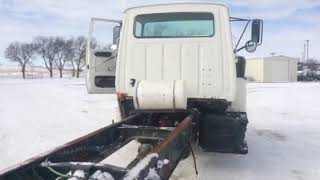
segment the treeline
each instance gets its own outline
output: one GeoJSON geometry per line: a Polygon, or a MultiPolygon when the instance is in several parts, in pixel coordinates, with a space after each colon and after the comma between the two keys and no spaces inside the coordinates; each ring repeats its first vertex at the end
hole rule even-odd
{"type": "Polygon", "coordinates": [[[306,62],[299,62],[298,65],[298,81],[320,81],[320,61],[315,59],[308,59],[308,61],[306,62]]]}
{"type": "MultiPolygon", "coordinates": [[[[22,77],[25,78],[26,68],[27,65],[32,63],[33,61],[41,59],[43,62],[51,78],[53,77],[53,69],[55,68],[59,70],[59,74],[62,79],[63,75],[63,71],[67,65],[72,68],[72,75],[79,78],[81,72],[85,65],[86,50],[87,44],[87,40],[84,36],[80,36],[75,38],[66,38],[58,36],[38,36],[33,39],[32,42],[13,42],[9,44],[5,51],[5,57],[13,62],[17,62],[21,67],[22,77]]],[[[94,48],[97,46],[95,39],[91,43],[91,47],[94,48]]]]}

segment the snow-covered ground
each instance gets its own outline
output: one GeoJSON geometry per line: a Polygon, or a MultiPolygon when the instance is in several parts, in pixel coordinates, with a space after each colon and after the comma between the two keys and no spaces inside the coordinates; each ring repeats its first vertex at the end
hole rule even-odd
{"type": "MultiPolygon", "coordinates": [[[[203,152],[195,148],[199,175],[195,176],[191,157],[181,162],[173,174],[172,179],[207,179],[240,180],[273,179],[312,180],[320,179],[320,84],[314,83],[275,83],[263,84],[249,83],[248,88],[248,114],[250,122],[248,129],[247,138],[249,149],[249,155],[235,155],[203,152]]],[[[16,79],[10,80],[0,79],[0,170],[24,160],[109,124],[115,116],[117,107],[115,95],[87,95],[83,80],[69,79],[61,79],[22,80],[16,79]]],[[[114,155],[110,161],[116,161],[121,164],[126,161],[128,157],[133,157],[136,152],[133,148],[129,147],[129,152],[124,150],[120,155],[114,155]]],[[[137,146],[133,142],[132,147],[137,146]]]]}
{"type": "Polygon", "coordinates": [[[70,79],[38,79],[30,80],[12,79],[10,80],[0,79],[0,169],[12,165],[55,147],[61,145],[78,137],[82,136],[111,123],[110,115],[114,114],[116,107],[116,97],[113,95],[91,95],[87,94],[84,80],[70,79]]]}

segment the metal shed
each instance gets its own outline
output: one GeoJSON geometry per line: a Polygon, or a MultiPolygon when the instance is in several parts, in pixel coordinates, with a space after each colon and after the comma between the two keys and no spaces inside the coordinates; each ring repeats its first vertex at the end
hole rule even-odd
{"type": "Polygon", "coordinates": [[[246,76],[248,80],[250,80],[258,82],[293,82],[297,81],[297,69],[298,59],[290,57],[284,56],[271,56],[273,57],[257,58],[247,60],[246,65],[246,76]]]}

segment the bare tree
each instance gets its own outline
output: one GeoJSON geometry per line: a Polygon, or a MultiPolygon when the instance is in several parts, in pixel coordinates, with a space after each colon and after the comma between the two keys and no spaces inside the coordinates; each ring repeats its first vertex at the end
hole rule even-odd
{"type": "MultiPolygon", "coordinates": [[[[85,65],[85,58],[86,54],[87,40],[84,36],[79,36],[74,40],[73,47],[73,52],[74,56],[73,57],[73,61],[76,67],[76,77],[79,78],[81,70],[82,70],[85,65]]],[[[96,46],[97,45],[95,40],[93,39],[91,42],[91,48],[95,48],[96,46]]]]}
{"type": "Polygon", "coordinates": [[[72,71],[72,77],[75,77],[76,71],[74,59],[72,58],[70,62],[71,63],[72,71]]]}
{"type": "Polygon", "coordinates": [[[37,47],[37,51],[42,58],[45,64],[45,65],[49,72],[52,79],[53,75],[53,68],[55,57],[58,51],[55,41],[55,38],[53,37],[47,37],[39,36],[34,39],[34,43],[35,43],[37,47]]]}
{"type": "Polygon", "coordinates": [[[72,56],[71,49],[72,45],[72,41],[68,40],[68,41],[61,37],[56,37],[54,41],[55,43],[56,55],[54,58],[54,63],[56,64],[57,68],[59,71],[60,78],[64,77],[63,76],[63,73],[64,67],[66,63],[66,62],[71,60],[73,55],[72,56]]]}
{"type": "Polygon", "coordinates": [[[66,53],[68,54],[66,54],[68,61],[69,62],[70,62],[72,69],[72,77],[75,77],[76,73],[75,57],[74,56],[74,42],[75,44],[74,40],[75,42],[74,38],[70,38],[72,39],[67,40],[68,48],[66,53]]]}
{"type": "Polygon", "coordinates": [[[36,51],[36,46],[32,43],[23,43],[16,42],[12,43],[6,48],[5,53],[5,57],[12,61],[13,62],[17,62],[19,63],[21,67],[22,76],[25,80],[25,75],[26,65],[31,62],[32,57],[36,51]]]}

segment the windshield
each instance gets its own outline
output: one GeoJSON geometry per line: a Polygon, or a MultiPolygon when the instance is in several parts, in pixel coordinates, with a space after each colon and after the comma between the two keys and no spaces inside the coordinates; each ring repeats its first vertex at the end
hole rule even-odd
{"type": "Polygon", "coordinates": [[[148,14],[140,15],[136,16],[134,26],[134,33],[135,37],[142,38],[163,38],[186,37],[209,37],[214,35],[214,18],[212,13],[187,13],[164,13],[148,14]]]}

